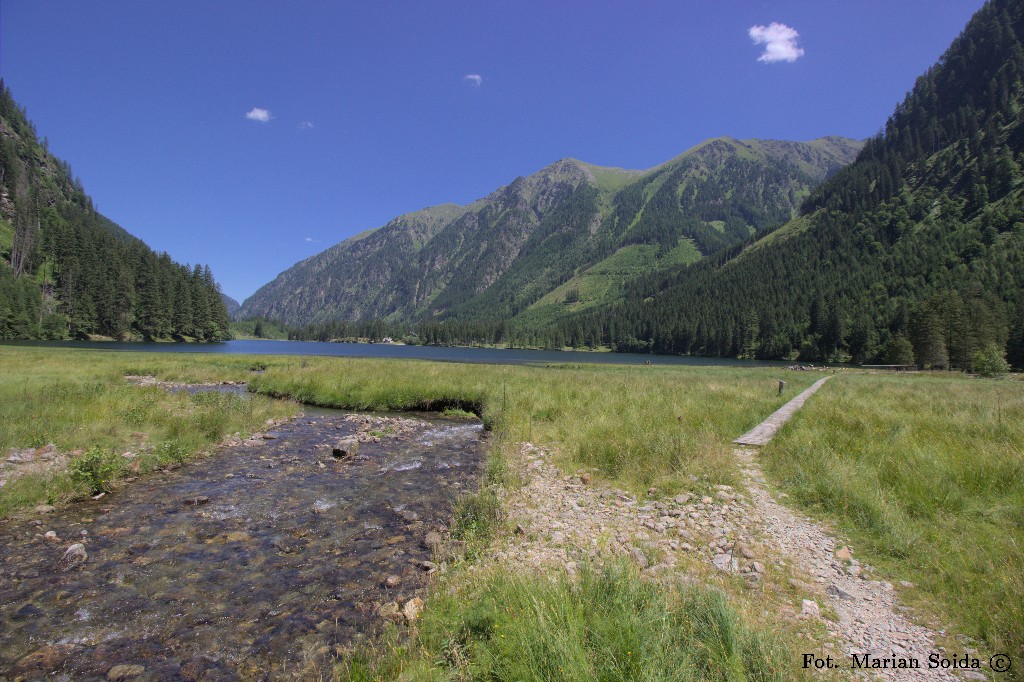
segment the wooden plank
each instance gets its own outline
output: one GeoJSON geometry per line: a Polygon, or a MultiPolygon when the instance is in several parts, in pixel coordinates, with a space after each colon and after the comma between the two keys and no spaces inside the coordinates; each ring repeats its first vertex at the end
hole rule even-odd
{"type": "Polygon", "coordinates": [[[757,426],[732,442],[740,445],[761,446],[771,441],[781,427],[803,406],[804,402],[820,388],[831,376],[826,376],[816,382],[784,405],[757,426]]]}

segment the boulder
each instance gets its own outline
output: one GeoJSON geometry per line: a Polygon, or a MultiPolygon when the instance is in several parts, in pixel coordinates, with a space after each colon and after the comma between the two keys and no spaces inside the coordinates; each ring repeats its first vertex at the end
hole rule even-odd
{"type": "Polygon", "coordinates": [[[84,544],[80,543],[75,543],[67,549],[57,565],[58,570],[65,572],[69,571],[82,565],[89,559],[84,544]]]}
{"type": "Polygon", "coordinates": [[[356,437],[347,437],[336,442],[332,449],[332,456],[338,459],[346,459],[355,455],[358,449],[359,442],[356,437]]]}

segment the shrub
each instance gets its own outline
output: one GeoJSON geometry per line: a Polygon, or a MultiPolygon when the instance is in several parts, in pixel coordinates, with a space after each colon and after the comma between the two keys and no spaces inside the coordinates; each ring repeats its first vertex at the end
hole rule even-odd
{"type": "Polygon", "coordinates": [[[95,446],[88,449],[85,453],[71,461],[69,468],[72,481],[77,485],[86,485],[93,495],[110,491],[110,485],[119,472],[120,467],[113,454],[95,446]]]}
{"type": "Polygon", "coordinates": [[[996,378],[1004,375],[1008,372],[1010,368],[1005,358],[1005,354],[996,344],[989,344],[988,346],[975,352],[972,359],[973,366],[974,370],[979,376],[987,378],[996,378]]]}

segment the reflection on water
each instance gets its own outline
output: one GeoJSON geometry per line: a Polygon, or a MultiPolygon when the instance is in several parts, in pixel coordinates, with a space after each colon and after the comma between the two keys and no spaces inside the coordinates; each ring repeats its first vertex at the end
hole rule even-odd
{"type": "Polygon", "coordinates": [[[421,593],[431,554],[424,537],[449,521],[452,500],[461,492],[475,487],[482,456],[480,424],[417,420],[413,429],[360,444],[356,455],[343,461],[333,458],[331,444],[368,427],[335,414],[301,418],[272,432],[259,445],[236,445],[178,470],[145,476],[118,493],[26,520],[0,524],[0,678],[7,671],[27,679],[55,673],[65,679],[103,679],[114,665],[140,665],[151,679],[283,679],[329,668],[333,656],[379,626],[378,605],[393,601],[401,604],[421,593]],[[62,573],[56,565],[69,544],[82,541],[90,557],[83,566],[62,573]],[[59,541],[46,540],[45,531],[56,531],[59,541]]]}

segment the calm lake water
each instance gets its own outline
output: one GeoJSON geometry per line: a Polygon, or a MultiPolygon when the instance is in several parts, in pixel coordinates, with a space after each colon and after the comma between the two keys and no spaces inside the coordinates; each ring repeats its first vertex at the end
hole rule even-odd
{"type": "Polygon", "coordinates": [[[71,341],[53,342],[26,341],[22,342],[5,342],[1,345],[29,347],[53,347],[116,351],[244,354],[267,355],[298,355],[416,359],[455,362],[503,364],[538,364],[561,363],[683,365],[698,366],[777,366],[791,363],[688,356],[668,356],[594,352],[452,347],[262,340],[236,340],[220,343],[151,343],[71,341]]]}

